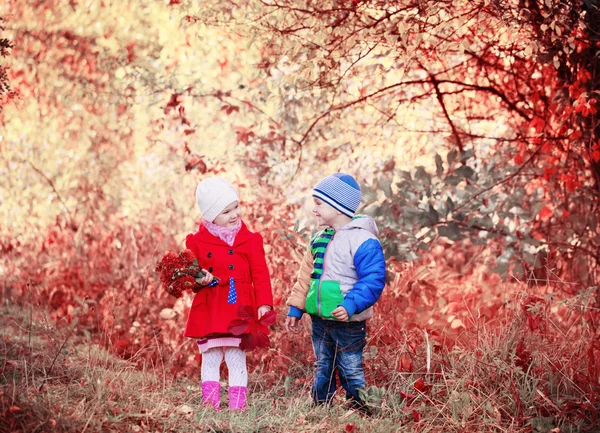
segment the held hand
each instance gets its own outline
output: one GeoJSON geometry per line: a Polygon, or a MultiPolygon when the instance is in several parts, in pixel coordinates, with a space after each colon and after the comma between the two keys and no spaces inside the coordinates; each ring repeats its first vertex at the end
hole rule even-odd
{"type": "Polygon", "coordinates": [[[347,310],[343,307],[342,306],[338,306],[335,310],[332,311],[332,316],[336,318],[337,320],[342,321],[347,321],[349,318],[347,310]]]}
{"type": "Polygon", "coordinates": [[[204,272],[206,273],[205,275],[202,279],[199,284],[203,286],[206,286],[211,283],[214,278],[214,276],[210,273],[207,271],[204,272]]]}
{"type": "Polygon", "coordinates": [[[287,316],[286,319],[284,326],[285,326],[286,331],[291,332],[289,331],[296,332],[299,328],[299,323],[300,319],[297,318],[292,316],[287,316]]]}
{"type": "Polygon", "coordinates": [[[258,307],[258,313],[257,311],[258,319],[259,319],[265,314],[270,311],[271,311],[272,308],[270,306],[266,305],[261,305],[263,306],[258,307]]]}

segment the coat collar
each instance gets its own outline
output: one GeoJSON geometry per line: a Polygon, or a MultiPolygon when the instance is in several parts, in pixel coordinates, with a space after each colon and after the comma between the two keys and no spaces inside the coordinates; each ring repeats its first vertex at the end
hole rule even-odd
{"type": "MultiPolygon", "coordinates": [[[[229,247],[230,246],[219,238],[211,234],[202,223],[200,223],[199,230],[199,240],[202,242],[229,247]]],[[[237,246],[249,240],[251,233],[243,221],[242,220],[242,225],[234,241],[233,247],[237,246]]]]}

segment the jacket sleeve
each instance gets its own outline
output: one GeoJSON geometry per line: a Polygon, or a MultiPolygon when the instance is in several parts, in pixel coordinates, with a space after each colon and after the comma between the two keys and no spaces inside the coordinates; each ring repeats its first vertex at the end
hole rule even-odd
{"type": "Polygon", "coordinates": [[[291,294],[286,303],[290,308],[288,315],[294,317],[301,318],[305,308],[306,298],[310,285],[310,281],[313,268],[313,257],[309,246],[303,257],[300,268],[297,274],[296,282],[292,288],[291,294]]]}
{"type": "Polygon", "coordinates": [[[252,242],[252,253],[249,257],[251,275],[253,284],[256,292],[256,298],[257,306],[267,305],[269,306],[273,306],[273,300],[272,289],[269,271],[267,266],[263,244],[263,239],[261,235],[255,232],[252,242]]]}
{"type": "Polygon", "coordinates": [[[384,255],[381,245],[377,239],[369,239],[359,247],[354,256],[354,265],[357,273],[358,279],[354,286],[347,294],[344,300],[340,305],[347,310],[349,317],[361,312],[375,304],[379,298],[384,288],[386,281],[386,267],[384,255]]]}

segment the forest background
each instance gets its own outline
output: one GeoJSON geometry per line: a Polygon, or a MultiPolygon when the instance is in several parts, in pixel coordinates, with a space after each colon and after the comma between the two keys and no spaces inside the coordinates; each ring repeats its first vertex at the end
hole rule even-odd
{"type": "Polygon", "coordinates": [[[290,431],[557,432],[598,431],[600,402],[599,281],[600,127],[600,16],[598,0],[427,1],[417,0],[285,0],[211,1],[9,0],[1,7],[0,70],[0,283],[3,315],[0,366],[0,431],[290,431]],[[264,236],[279,320],[271,335],[272,348],[249,355],[252,400],[247,414],[210,413],[199,407],[199,353],[181,334],[192,297],[169,298],[153,269],[164,251],[183,249],[185,234],[195,231],[200,219],[193,192],[201,178],[224,176],[239,188],[247,224],[264,236]],[[370,323],[366,361],[369,402],[376,416],[364,419],[338,405],[331,409],[309,407],[313,360],[308,328],[293,338],[283,331],[284,303],[315,222],[310,213],[310,189],[321,177],[339,170],[354,175],[363,187],[363,211],[377,220],[388,263],[388,285],[370,323]]]}

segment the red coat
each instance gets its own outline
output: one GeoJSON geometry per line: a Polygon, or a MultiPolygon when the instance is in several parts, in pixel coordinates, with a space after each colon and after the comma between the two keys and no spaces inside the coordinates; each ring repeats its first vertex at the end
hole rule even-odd
{"type": "Polygon", "coordinates": [[[238,317],[237,313],[240,305],[251,305],[255,312],[260,305],[273,305],[272,289],[264,252],[262,236],[258,233],[250,232],[242,221],[242,226],[235,239],[233,246],[228,245],[220,239],[211,234],[201,223],[199,230],[194,234],[189,234],[186,239],[186,245],[197,257],[201,266],[220,279],[219,285],[212,287],[206,287],[202,289],[195,295],[188,317],[185,333],[186,337],[198,338],[223,333],[227,333],[230,322],[238,317]],[[234,304],[227,304],[231,276],[234,280],[238,301],[234,304]]]}

